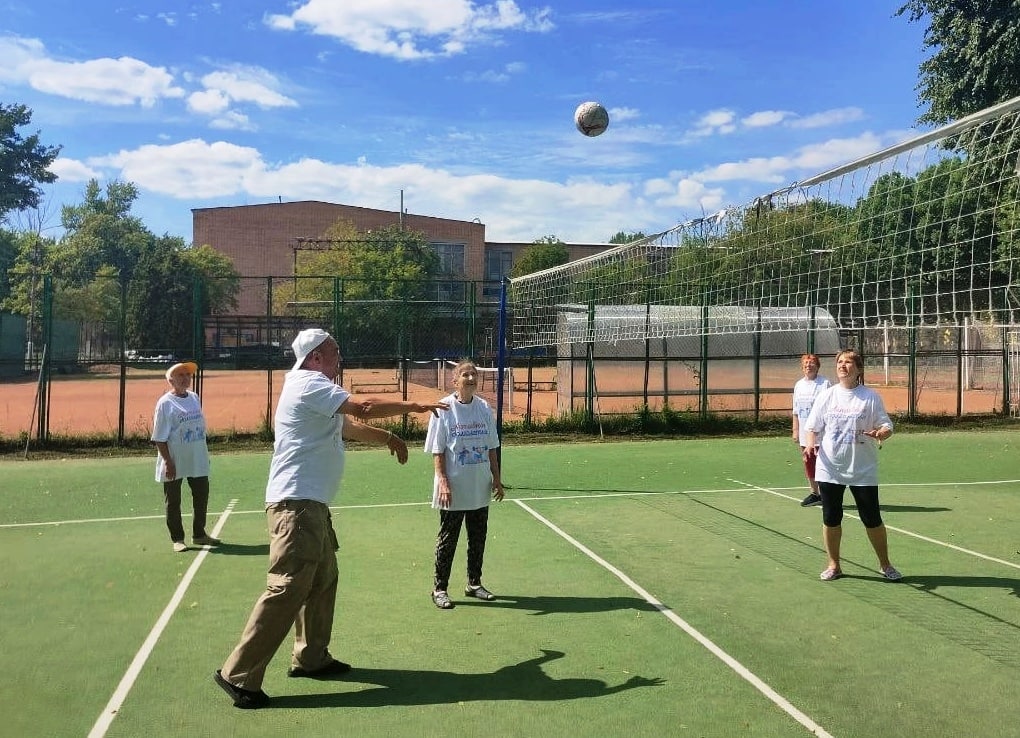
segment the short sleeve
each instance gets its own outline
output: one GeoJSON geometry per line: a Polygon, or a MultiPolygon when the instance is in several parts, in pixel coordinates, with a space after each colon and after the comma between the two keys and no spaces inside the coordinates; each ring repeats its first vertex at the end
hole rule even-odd
{"type": "Polygon", "coordinates": [[[443,415],[444,411],[440,411],[440,416],[430,416],[428,428],[424,448],[424,452],[428,454],[436,454],[445,453],[448,436],[446,424],[443,415]]]}

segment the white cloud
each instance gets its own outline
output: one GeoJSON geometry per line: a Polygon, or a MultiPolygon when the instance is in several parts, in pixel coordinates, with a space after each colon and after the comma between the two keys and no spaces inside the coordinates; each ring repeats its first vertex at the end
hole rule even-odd
{"type": "Polygon", "coordinates": [[[499,0],[491,4],[478,6],[469,0],[431,0],[427,4],[416,0],[346,0],[341,3],[330,0],[308,0],[289,15],[272,14],[266,17],[265,23],[276,30],[293,31],[306,27],[313,34],[330,36],[359,51],[402,60],[411,60],[450,56],[462,53],[471,45],[489,42],[499,32],[511,31],[544,32],[553,28],[548,7],[526,13],[512,0],[499,0]]]}
{"type": "Polygon", "coordinates": [[[296,107],[297,103],[292,99],[282,94],[275,89],[279,84],[275,76],[263,69],[251,67],[237,67],[232,69],[213,72],[204,76],[201,81],[207,90],[218,91],[230,100],[242,103],[253,103],[264,109],[279,107],[296,107]]]}
{"type": "Polygon", "coordinates": [[[512,76],[517,75],[525,71],[526,67],[525,63],[510,63],[504,66],[502,70],[489,70],[482,72],[470,72],[465,74],[462,79],[467,82],[503,83],[509,81],[512,76]]]}
{"type": "Polygon", "coordinates": [[[403,189],[410,212],[466,220],[477,217],[487,224],[489,240],[533,240],[536,233],[553,233],[574,241],[602,242],[622,227],[649,230],[663,227],[661,203],[695,202],[698,198],[678,187],[661,194],[658,204],[645,196],[638,184],[581,178],[560,182],[510,178],[489,174],[459,174],[418,164],[375,166],[363,158],[351,163],[332,163],[310,157],[279,165],[268,163],[256,149],[227,143],[195,139],[170,145],[148,145],[89,160],[87,165],[103,170],[107,177],[132,181],[143,190],[185,201],[231,198],[276,200],[281,194],[288,200],[312,199],[374,207],[393,201],[393,193],[403,189]],[[569,213],[569,233],[564,227],[564,213],[569,213]]]}
{"type": "Polygon", "coordinates": [[[154,67],[132,57],[102,58],[79,62],[65,62],[56,60],[48,56],[42,43],[35,39],[25,39],[7,36],[0,39],[0,59],[5,60],[0,69],[0,80],[28,85],[41,92],[87,102],[118,106],[135,105],[150,107],[162,98],[178,98],[184,95],[184,90],[174,84],[174,77],[164,67],[154,67]]]}
{"type": "Polygon", "coordinates": [[[280,85],[276,77],[264,69],[238,66],[231,69],[212,72],[202,77],[201,83],[206,89],[190,94],[187,99],[188,109],[195,113],[211,116],[210,126],[217,129],[256,130],[248,116],[230,107],[234,103],[253,103],[262,109],[278,107],[296,107],[298,103],[274,89],[280,85]]]}
{"type": "Polygon", "coordinates": [[[844,108],[832,109],[806,116],[792,119],[788,123],[790,127],[806,129],[830,126],[861,120],[865,117],[861,108],[853,107],[844,108]]]}
{"type": "Polygon", "coordinates": [[[255,129],[248,116],[239,112],[231,110],[226,112],[210,121],[210,127],[215,129],[226,130],[240,130],[251,131],[255,129]]]}
{"type": "Polygon", "coordinates": [[[687,133],[688,136],[697,138],[717,134],[727,134],[736,130],[735,122],[736,115],[732,110],[720,109],[705,114],[695,123],[695,127],[687,133]]]}
{"type": "Polygon", "coordinates": [[[891,144],[900,139],[902,132],[892,132],[883,136],[866,131],[859,136],[850,138],[838,138],[801,147],[790,155],[769,157],[754,157],[735,162],[724,163],[707,168],[692,175],[697,180],[706,182],[745,181],[773,184],[783,184],[794,180],[797,173],[817,174],[831,168],[860,158],[891,144]]]}
{"type": "Polygon", "coordinates": [[[116,177],[136,184],[142,188],[181,199],[212,198],[237,194],[245,191],[244,183],[246,176],[265,167],[258,150],[224,142],[207,143],[198,138],[171,145],[145,145],[131,151],[123,150],[115,154],[89,159],[89,165],[117,169],[116,177]]]}
{"type": "Polygon", "coordinates": [[[640,116],[640,111],[635,108],[619,107],[609,109],[610,120],[613,122],[623,122],[636,119],[640,116]]]}
{"type": "Polygon", "coordinates": [[[84,163],[73,159],[58,157],[48,169],[56,175],[61,182],[86,182],[93,178],[97,179],[101,178],[101,174],[95,169],[84,163]]]}
{"type": "Polygon", "coordinates": [[[781,122],[793,114],[786,111],[760,111],[751,114],[741,120],[742,125],[748,128],[756,128],[772,126],[781,122]]]}
{"type": "Polygon", "coordinates": [[[187,101],[188,106],[192,111],[203,114],[212,115],[218,114],[224,111],[229,107],[230,101],[227,95],[222,90],[209,89],[195,92],[188,96],[187,101]]]}

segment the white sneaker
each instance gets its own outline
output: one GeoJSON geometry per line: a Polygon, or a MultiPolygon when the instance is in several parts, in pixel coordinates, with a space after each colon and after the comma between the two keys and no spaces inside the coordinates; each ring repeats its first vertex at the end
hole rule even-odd
{"type": "Polygon", "coordinates": [[[181,553],[187,551],[188,549],[187,545],[182,541],[174,541],[172,545],[173,551],[177,553],[181,553]]]}

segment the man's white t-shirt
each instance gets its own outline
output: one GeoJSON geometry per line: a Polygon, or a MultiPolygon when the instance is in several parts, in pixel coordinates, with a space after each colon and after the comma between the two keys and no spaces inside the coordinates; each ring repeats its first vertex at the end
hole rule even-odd
{"type": "MultiPolygon", "coordinates": [[[[499,439],[492,411],[489,406],[481,397],[474,395],[469,403],[460,403],[454,393],[440,400],[450,406],[448,410],[430,418],[424,452],[435,455],[442,453],[445,457],[445,467],[451,494],[450,510],[473,510],[488,506],[491,497],[493,476],[490,469],[489,450],[499,448],[499,439]]],[[[438,509],[439,479],[437,475],[434,479],[432,507],[438,509]]]]}
{"type": "Polygon", "coordinates": [[[849,390],[838,384],[821,391],[805,423],[808,430],[814,431],[819,445],[815,477],[816,481],[846,485],[873,486],[878,484],[878,445],[874,439],[861,433],[886,426],[892,430],[892,424],[880,396],[874,390],[862,385],[849,390]]]}
{"type": "MultiPolygon", "coordinates": [[[[178,396],[171,390],[160,397],[155,408],[151,441],[166,442],[175,467],[177,478],[209,476],[210,463],[206,440],[206,425],[198,395],[188,389],[185,396],[178,396]]],[[[156,482],[168,482],[165,462],[158,453],[155,475],[156,482]]]]}
{"type": "Polygon", "coordinates": [[[792,414],[799,418],[799,446],[806,447],[806,420],[816,399],[821,392],[832,384],[827,378],[817,374],[813,380],[803,377],[796,382],[793,391],[793,407],[792,414]]]}
{"type": "Polygon", "coordinates": [[[266,491],[266,505],[288,499],[314,500],[329,505],[337,495],[344,468],[343,415],[337,412],[350,395],[346,390],[335,384],[319,371],[300,369],[286,373],[274,420],[275,442],[266,491]]]}

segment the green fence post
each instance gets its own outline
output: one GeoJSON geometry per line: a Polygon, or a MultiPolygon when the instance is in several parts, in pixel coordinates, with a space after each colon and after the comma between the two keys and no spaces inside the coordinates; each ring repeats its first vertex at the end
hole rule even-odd
{"type": "Polygon", "coordinates": [[[127,366],[126,361],[126,339],[127,307],[126,302],[128,283],[126,275],[122,272],[119,277],[120,297],[119,323],[120,341],[120,361],[118,421],[118,433],[117,440],[118,444],[123,442],[125,431],[126,399],[127,366]]]}
{"type": "Polygon", "coordinates": [[[192,355],[198,366],[198,370],[194,379],[194,391],[201,397],[203,393],[202,387],[204,358],[204,335],[203,308],[205,291],[202,276],[196,275],[193,280],[192,346],[192,355]]]}
{"type": "Polygon", "coordinates": [[[908,290],[908,404],[907,416],[912,419],[916,417],[916,402],[917,398],[916,377],[916,347],[917,329],[915,317],[916,310],[915,299],[915,287],[911,284],[908,290]]]}
{"type": "Polygon", "coordinates": [[[595,380],[594,357],[595,313],[595,304],[593,299],[589,299],[588,303],[586,355],[586,384],[585,407],[585,417],[586,423],[591,424],[594,420],[594,384],[595,380]]]}
{"type": "Polygon", "coordinates": [[[477,316],[477,305],[476,292],[478,285],[474,282],[469,282],[470,293],[469,302],[468,335],[468,351],[467,356],[476,359],[475,346],[475,336],[477,316]]]}
{"type": "Polygon", "coordinates": [[[53,330],[53,291],[52,276],[48,274],[43,276],[43,299],[42,312],[43,334],[43,350],[42,361],[40,365],[40,387],[38,401],[39,422],[38,426],[37,439],[41,441],[47,440],[49,436],[49,399],[51,384],[51,365],[53,330]]]}
{"type": "Polygon", "coordinates": [[[708,412],[708,322],[709,310],[707,304],[703,304],[701,310],[700,351],[701,355],[700,359],[701,375],[699,379],[699,413],[702,418],[707,418],[708,412]]]}
{"type": "Polygon", "coordinates": [[[649,295],[646,290],[646,308],[644,338],[644,347],[645,353],[644,362],[643,385],[642,395],[643,401],[643,410],[648,411],[648,393],[650,374],[650,324],[651,302],[649,295]]]}
{"type": "Polygon", "coordinates": [[[762,333],[762,308],[760,302],[757,307],[756,326],[752,339],[753,365],[754,417],[754,423],[758,424],[760,417],[761,394],[760,377],[761,351],[762,333]]]}

